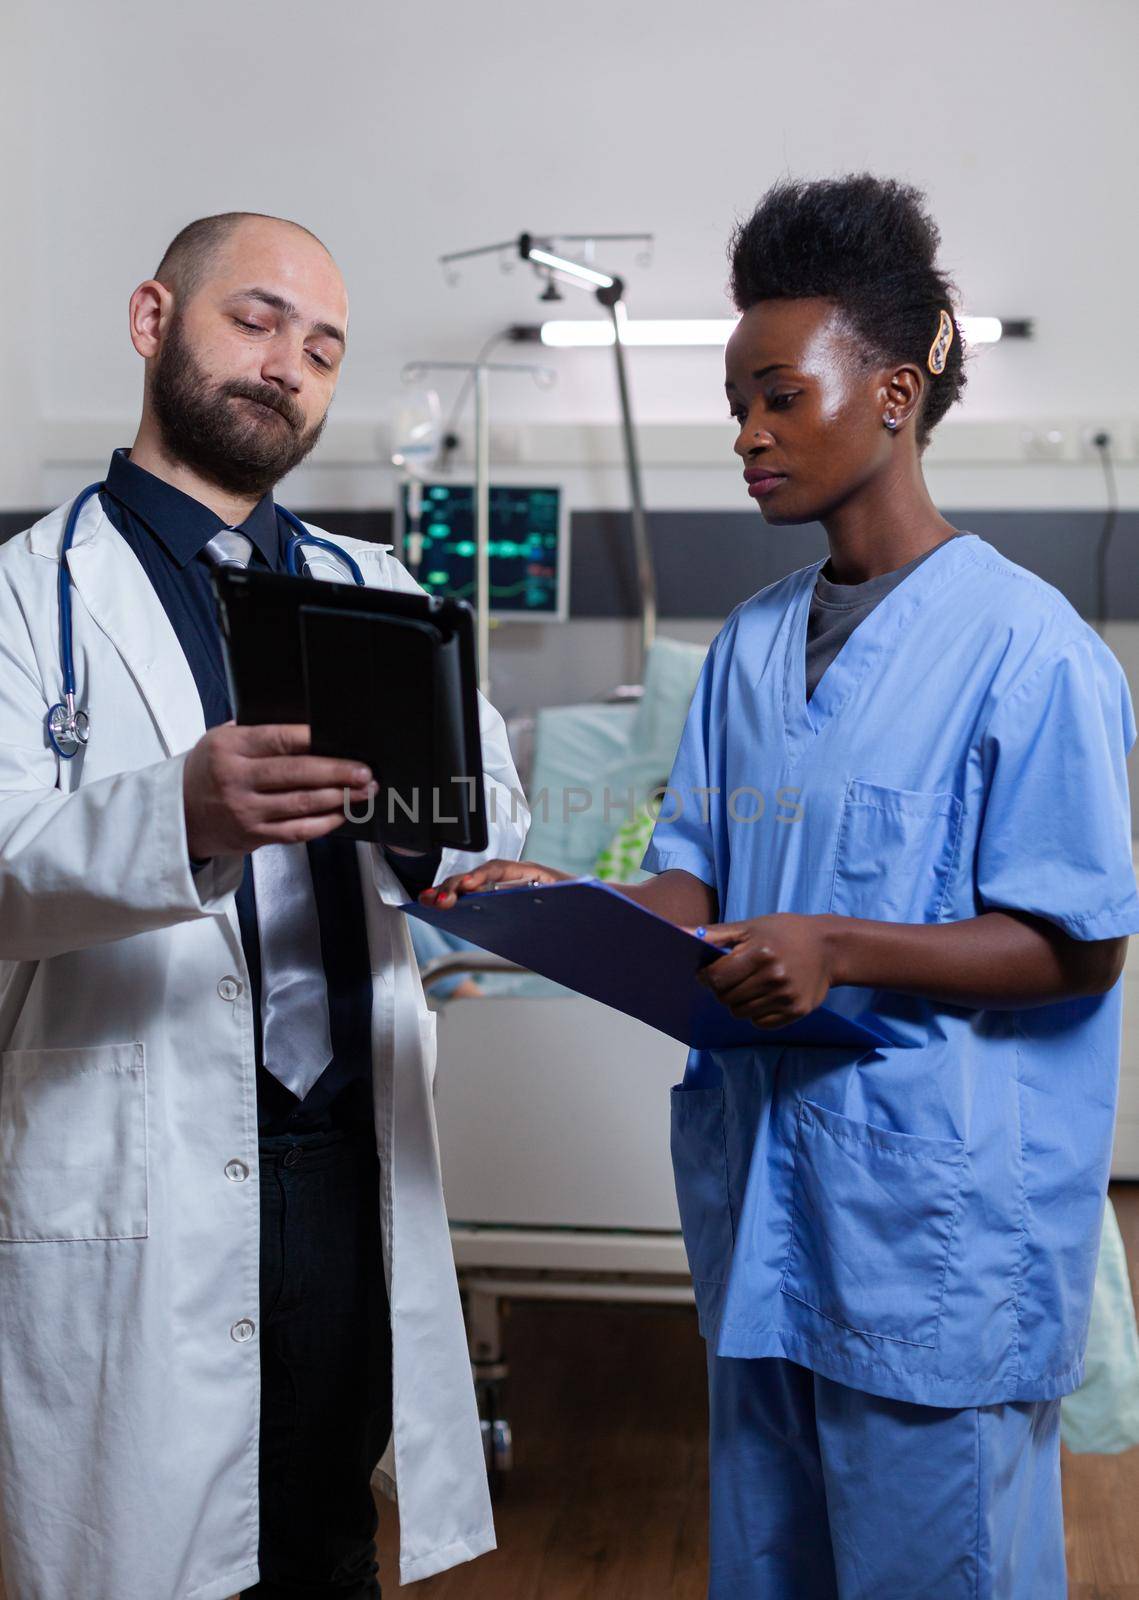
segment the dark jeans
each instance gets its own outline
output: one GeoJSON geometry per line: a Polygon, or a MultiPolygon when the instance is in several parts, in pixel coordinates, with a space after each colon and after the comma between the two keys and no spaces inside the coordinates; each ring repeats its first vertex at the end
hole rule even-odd
{"type": "Polygon", "coordinates": [[[391,1423],[391,1332],[383,1273],[378,1205],[379,1169],[372,1135],[338,1131],[261,1139],[261,1270],[260,1583],[244,1592],[247,1600],[380,1600],[373,1543],[377,1522],[369,1477],[388,1440],[391,1423]]]}

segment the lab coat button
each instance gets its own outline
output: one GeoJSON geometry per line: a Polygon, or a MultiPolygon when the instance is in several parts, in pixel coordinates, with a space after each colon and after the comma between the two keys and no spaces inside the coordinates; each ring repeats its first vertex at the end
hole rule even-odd
{"type": "Polygon", "coordinates": [[[241,1343],[247,1342],[254,1337],[255,1327],[253,1322],[247,1319],[241,1319],[232,1326],[230,1331],[232,1339],[236,1342],[241,1343]]]}
{"type": "Polygon", "coordinates": [[[224,1169],[225,1176],[234,1183],[244,1182],[249,1176],[249,1168],[245,1163],[237,1159],[228,1161],[224,1169]]]}
{"type": "Polygon", "coordinates": [[[244,986],[241,981],[231,976],[221,978],[217,986],[217,991],[221,998],[228,1001],[234,1001],[242,994],[244,986]]]}

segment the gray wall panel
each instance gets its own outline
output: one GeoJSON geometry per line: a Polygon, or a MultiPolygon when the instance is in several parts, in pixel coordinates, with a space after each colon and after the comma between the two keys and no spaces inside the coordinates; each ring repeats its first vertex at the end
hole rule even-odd
{"type": "MultiPolygon", "coordinates": [[[[649,526],[656,563],[661,616],[696,617],[723,615],[742,598],[827,552],[821,525],[769,529],[755,512],[669,512],[650,513],[649,526]]],[[[949,521],[986,539],[1008,557],[1054,584],[1084,616],[1094,611],[1096,550],[1103,524],[1102,513],[1086,511],[946,511],[949,521]]],[[[571,614],[576,617],[632,616],[636,602],[629,520],[626,514],[579,512],[573,518],[571,614]]],[[[1120,514],[1110,549],[1108,572],[1108,615],[1119,620],[1139,619],[1139,511],[1120,514]]]]}
{"type": "MultiPolygon", "coordinates": [[[[785,574],[825,554],[825,538],[818,523],[795,528],[767,528],[758,512],[744,511],[663,511],[649,514],[649,529],[656,563],[661,617],[720,618],[742,599],[785,574]]],[[[1096,550],[1103,523],[1102,513],[1090,511],[947,511],[950,521],[987,539],[1003,553],[1057,586],[1084,616],[1094,611],[1096,550]]],[[[578,511],[572,515],[570,611],[575,620],[630,617],[636,614],[636,585],[628,516],[624,513],[578,511]]],[[[1139,510],[1120,513],[1111,548],[1108,575],[1108,616],[1114,620],[1139,619],[1139,510]]],[[[304,512],[306,518],[346,535],[388,543],[392,536],[392,515],[388,510],[346,511],[329,509],[304,512]]],[[[0,541],[28,526],[41,512],[0,512],[0,541]]]]}

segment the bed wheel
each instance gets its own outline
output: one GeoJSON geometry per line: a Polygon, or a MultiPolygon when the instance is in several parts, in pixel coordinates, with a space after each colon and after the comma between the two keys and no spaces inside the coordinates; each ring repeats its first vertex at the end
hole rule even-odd
{"type": "Polygon", "coordinates": [[[491,1496],[494,1500],[500,1499],[505,1488],[505,1475],[513,1468],[513,1451],[512,1430],[510,1422],[498,1414],[501,1410],[501,1392],[495,1383],[483,1381],[476,1383],[483,1450],[491,1496]]]}
{"type": "Polygon", "coordinates": [[[493,1449],[493,1466],[496,1473],[507,1473],[513,1468],[513,1450],[512,1429],[509,1421],[499,1418],[493,1421],[492,1427],[493,1449]]]}

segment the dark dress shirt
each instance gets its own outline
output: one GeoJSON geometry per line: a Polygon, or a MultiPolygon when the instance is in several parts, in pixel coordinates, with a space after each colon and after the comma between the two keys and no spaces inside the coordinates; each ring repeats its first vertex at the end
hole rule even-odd
{"type": "MultiPolygon", "coordinates": [[[[264,1068],[261,1032],[261,968],[253,876],[248,855],[236,900],[241,936],[250,978],[255,1030],[259,1124],[262,1135],[309,1132],[371,1123],[371,978],[362,893],[355,844],[332,835],[308,844],[328,998],[332,1061],[302,1102],[264,1068]]],[[[226,524],[211,509],[131,462],[125,449],[113,454],[101,499],[103,510],[143,566],[179,640],[197,686],[207,729],[233,716],[225,677],[216,604],[204,544],[226,524]]],[[[253,543],[251,566],[284,572],[289,530],[267,494],[239,528],[253,543]]],[[[437,858],[420,860],[388,857],[411,894],[430,882],[437,858]]]]}

